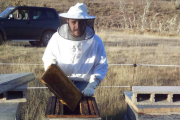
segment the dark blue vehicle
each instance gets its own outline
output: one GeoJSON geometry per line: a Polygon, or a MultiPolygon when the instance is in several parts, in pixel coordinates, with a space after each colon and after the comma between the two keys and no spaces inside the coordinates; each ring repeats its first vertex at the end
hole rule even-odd
{"type": "Polygon", "coordinates": [[[55,9],[51,8],[41,7],[21,6],[11,6],[13,7],[9,7],[6,9],[1,13],[0,14],[0,45],[7,40],[20,41],[28,41],[32,44],[30,45],[40,45],[42,44],[46,46],[48,44],[49,40],[54,32],[56,32],[58,27],[59,27],[59,18],[58,14],[55,9]]]}

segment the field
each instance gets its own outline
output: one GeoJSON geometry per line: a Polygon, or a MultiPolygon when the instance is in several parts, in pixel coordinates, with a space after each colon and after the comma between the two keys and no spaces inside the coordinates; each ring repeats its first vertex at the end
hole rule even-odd
{"type": "MultiPolygon", "coordinates": [[[[135,63],[140,64],[174,65],[180,65],[180,43],[179,34],[180,30],[179,15],[180,11],[176,5],[175,7],[175,1],[155,0],[127,0],[99,1],[91,0],[91,2],[83,0],[79,2],[86,2],[90,14],[97,16],[95,23],[95,32],[100,36],[104,43],[107,55],[109,65],[108,72],[105,78],[98,88],[96,89],[95,96],[103,120],[123,120],[127,106],[124,99],[123,94],[124,91],[131,91],[130,87],[102,87],[105,86],[132,86],[134,67],[132,66],[110,65],[113,64],[131,64],[135,63]]],[[[179,79],[180,75],[179,76],[180,68],[178,67],[172,67],[142,66],[138,65],[135,69],[133,86],[175,86],[180,85],[179,79]]],[[[27,42],[5,42],[0,48],[0,63],[13,63],[36,64],[43,64],[41,59],[45,49],[45,47],[33,47],[27,42]]],[[[28,89],[28,102],[24,103],[23,104],[21,112],[22,116],[22,120],[43,120],[47,101],[52,94],[48,89],[28,89]]],[[[43,65],[0,65],[0,74],[13,73],[35,72],[36,79],[27,85],[30,87],[44,86],[39,79],[44,71],[43,65]]],[[[11,5],[31,5],[53,7],[59,12],[66,12],[70,6],[76,4],[76,1],[67,0],[60,3],[56,0],[50,1],[46,0],[16,1],[8,0],[5,2],[1,1],[2,8],[11,5]]]]}

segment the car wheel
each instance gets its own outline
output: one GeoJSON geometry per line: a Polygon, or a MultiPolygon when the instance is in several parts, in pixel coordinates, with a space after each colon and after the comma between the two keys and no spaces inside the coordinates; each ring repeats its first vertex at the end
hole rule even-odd
{"type": "Polygon", "coordinates": [[[3,39],[1,33],[0,35],[0,45],[4,44],[3,43],[3,39]]]}
{"type": "Polygon", "coordinates": [[[46,31],[43,35],[41,40],[44,46],[48,46],[47,45],[50,39],[54,33],[53,31],[46,31]]]}
{"type": "Polygon", "coordinates": [[[41,42],[39,41],[29,41],[29,43],[33,46],[41,46],[41,42]]]}

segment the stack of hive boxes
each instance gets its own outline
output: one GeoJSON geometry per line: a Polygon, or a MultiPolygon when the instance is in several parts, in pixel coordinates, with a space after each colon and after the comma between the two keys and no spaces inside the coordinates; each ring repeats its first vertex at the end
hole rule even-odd
{"type": "Polygon", "coordinates": [[[26,102],[27,100],[27,83],[31,81],[35,78],[33,73],[18,73],[14,74],[0,74],[0,120],[20,120],[20,112],[21,102],[26,102]]]}
{"type": "Polygon", "coordinates": [[[41,78],[41,80],[52,92],[55,96],[50,96],[47,104],[45,116],[45,120],[73,120],[71,119],[78,120],[101,120],[100,114],[98,109],[96,101],[94,97],[85,97],[74,84],[66,75],[56,64],[53,64],[48,67],[48,68],[43,74],[41,78]]]}
{"type": "Polygon", "coordinates": [[[153,120],[151,119],[158,120],[170,120],[168,119],[179,120],[180,118],[180,87],[178,86],[133,86],[132,89],[132,91],[128,92],[124,92],[125,96],[125,101],[128,103],[127,108],[127,113],[125,117],[126,120],[153,120]]]}

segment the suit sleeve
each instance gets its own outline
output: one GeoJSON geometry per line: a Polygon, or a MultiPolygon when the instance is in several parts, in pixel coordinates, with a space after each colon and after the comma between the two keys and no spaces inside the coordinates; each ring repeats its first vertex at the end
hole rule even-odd
{"type": "Polygon", "coordinates": [[[107,60],[106,53],[103,42],[102,41],[98,36],[98,39],[100,39],[98,43],[98,47],[97,54],[95,61],[94,68],[94,74],[90,76],[92,77],[89,79],[93,79],[94,78],[97,83],[100,84],[101,82],[104,78],[106,74],[108,69],[108,65],[107,60]]]}
{"type": "Polygon", "coordinates": [[[56,44],[55,43],[55,38],[56,37],[52,36],[46,48],[43,56],[42,59],[44,63],[44,67],[45,71],[47,70],[48,66],[50,66],[52,64],[56,64],[56,59],[55,52],[54,48],[56,44]]]}

